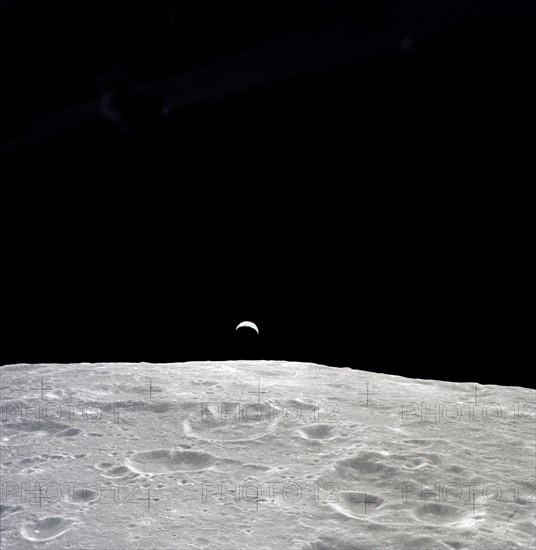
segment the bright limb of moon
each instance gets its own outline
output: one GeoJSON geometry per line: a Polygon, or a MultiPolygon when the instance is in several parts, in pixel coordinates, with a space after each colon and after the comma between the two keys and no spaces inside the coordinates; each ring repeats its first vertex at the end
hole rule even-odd
{"type": "Polygon", "coordinates": [[[254,330],[259,334],[259,330],[257,326],[252,322],[248,321],[244,321],[240,323],[239,323],[235,330],[238,330],[239,328],[246,327],[252,328],[254,330]]]}

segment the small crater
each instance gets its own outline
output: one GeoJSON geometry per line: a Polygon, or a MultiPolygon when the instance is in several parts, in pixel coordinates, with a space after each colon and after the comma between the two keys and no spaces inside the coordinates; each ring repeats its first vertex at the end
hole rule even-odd
{"type": "Polygon", "coordinates": [[[69,498],[70,501],[76,503],[85,503],[94,501],[98,500],[99,496],[100,496],[98,492],[92,489],[87,488],[76,489],[73,491],[69,498]]]}
{"type": "Polygon", "coordinates": [[[251,440],[265,436],[274,430],[275,424],[273,410],[272,412],[261,404],[254,403],[245,407],[240,411],[230,406],[227,413],[222,418],[221,414],[215,415],[202,414],[200,418],[186,420],[183,424],[186,435],[206,440],[232,441],[251,440]]]}
{"type": "Polygon", "coordinates": [[[126,476],[131,473],[131,471],[128,467],[124,466],[115,466],[106,471],[103,475],[104,477],[113,478],[122,478],[126,476]]]}
{"type": "Polygon", "coordinates": [[[385,477],[389,476],[396,470],[382,461],[382,455],[378,453],[369,452],[367,453],[362,453],[353,457],[339,461],[336,467],[345,477],[366,476],[379,477],[377,476],[385,477]]]}
{"type": "Polygon", "coordinates": [[[74,525],[74,521],[58,516],[53,516],[40,519],[38,519],[24,525],[21,529],[21,535],[26,539],[30,541],[45,541],[57,538],[74,525]]]}
{"type": "Polygon", "coordinates": [[[367,492],[346,491],[339,493],[336,497],[339,502],[330,502],[330,505],[336,510],[350,517],[360,517],[361,515],[369,513],[383,504],[384,500],[378,496],[367,492]]]}
{"type": "Polygon", "coordinates": [[[335,437],[334,433],[335,431],[333,426],[328,424],[318,424],[305,427],[297,431],[299,435],[306,439],[319,439],[323,440],[328,439],[332,439],[335,437]]]}
{"type": "Polygon", "coordinates": [[[208,468],[216,462],[216,457],[208,453],[192,451],[176,451],[163,449],[150,451],[138,452],[128,459],[129,465],[136,471],[140,473],[162,473],[176,471],[193,471],[202,470],[208,468]]]}
{"type": "Polygon", "coordinates": [[[20,460],[19,463],[20,466],[32,466],[40,464],[44,462],[46,460],[41,456],[35,456],[31,457],[25,457],[20,460]]]}
{"type": "Polygon", "coordinates": [[[429,521],[435,523],[441,522],[442,523],[446,523],[457,520],[463,515],[463,511],[456,507],[448,504],[436,503],[429,502],[431,503],[425,503],[416,510],[416,514],[418,518],[424,521],[429,521]]]}

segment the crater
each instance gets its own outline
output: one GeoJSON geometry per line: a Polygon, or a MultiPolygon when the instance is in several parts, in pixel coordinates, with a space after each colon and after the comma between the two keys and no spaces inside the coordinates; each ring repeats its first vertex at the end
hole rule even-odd
{"type": "Polygon", "coordinates": [[[220,415],[206,415],[201,419],[188,419],[183,424],[184,430],[186,434],[200,439],[211,441],[232,441],[251,440],[260,438],[272,432],[275,426],[274,416],[273,412],[259,404],[251,404],[239,411],[236,408],[236,417],[234,414],[234,409],[230,408],[227,416],[222,419],[220,415]]]}
{"type": "Polygon", "coordinates": [[[370,512],[383,504],[384,500],[378,496],[374,494],[366,492],[344,491],[336,495],[338,502],[334,502],[330,503],[334,509],[349,517],[359,517],[370,512]]]}
{"type": "Polygon", "coordinates": [[[163,473],[175,471],[195,471],[207,469],[216,462],[217,458],[208,453],[193,451],[178,451],[162,449],[161,450],[145,451],[136,453],[130,457],[127,461],[130,467],[135,471],[141,473],[163,473]]]}
{"type": "Polygon", "coordinates": [[[21,534],[26,540],[33,541],[45,541],[57,538],[74,525],[73,521],[60,516],[52,516],[35,520],[22,526],[21,530],[21,534]]]}
{"type": "Polygon", "coordinates": [[[442,523],[447,523],[459,519],[465,512],[454,506],[447,504],[430,502],[422,505],[415,511],[418,518],[424,521],[429,521],[435,523],[441,522],[442,523]]]}
{"type": "Polygon", "coordinates": [[[103,477],[112,478],[122,478],[132,473],[130,469],[123,465],[118,465],[107,470],[103,473],[103,477]]]}
{"type": "Polygon", "coordinates": [[[323,440],[328,439],[333,439],[335,436],[335,432],[334,427],[328,424],[318,424],[305,427],[299,430],[298,429],[298,434],[302,437],[306,439],[319,439],[323,440]]]}
{"type": "Polygon", "coordinates": [[[361,453],[353,457],[339,461],[335,467],[343,476],[347,477],[364,476],[386,477],[399,470],[397,470],[381,461],[382,455],[378,453],[369,452],[365,453],[361,453]]]}
{"type": "Polygon", "coordinates": [[[98,492],[92,489],[87,488],[75,489],[72,494],[71,502],[80,503],[92,502],[98,500],[99,496],[100,496],[98,492]]]}
{"type": "Polygon", "coordinates": [[[109,468],[113,466],[113,463],[107,462],[100,462],[94,465],[96,469],[104,470],[109,468]]]}
{"type": "Polygon", "coordinates": [[[45,458],[44,454],[39,456],[26,457],[22,458],[19,462],[20,467],[33,466],[44,463],[45,462],[45,458]]]}

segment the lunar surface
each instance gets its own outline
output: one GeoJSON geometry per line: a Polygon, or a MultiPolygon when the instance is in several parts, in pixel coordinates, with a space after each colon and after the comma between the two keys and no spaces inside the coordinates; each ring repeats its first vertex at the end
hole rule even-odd
{"type": "Polygon", "coordinates": [[[497,550],[534,548],[536,543],[535,494],[536,454],[535,391],[524,388],[422,380],[312,364],[271,361],[232,361],[165,364],[21,364],[1,367],[1,446],[0,545],[2,549],[213,549],[381,550],[497,550]]]}

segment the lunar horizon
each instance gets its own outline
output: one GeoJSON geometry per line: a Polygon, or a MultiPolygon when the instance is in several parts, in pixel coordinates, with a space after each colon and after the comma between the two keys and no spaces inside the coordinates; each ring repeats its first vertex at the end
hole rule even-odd
{"type": "Polygon", "coordinates": [[[533,548],[536,533],[534,389],[425,380],[306,363],[275,361],[179,362],[175,363],[25,364],[0,366],[2,398],[1,447],[1,547],[7,549],[181,549],[214,548],[220,549],[377,550],[388,548],[407,550],[493,550],[533,548]]]}

